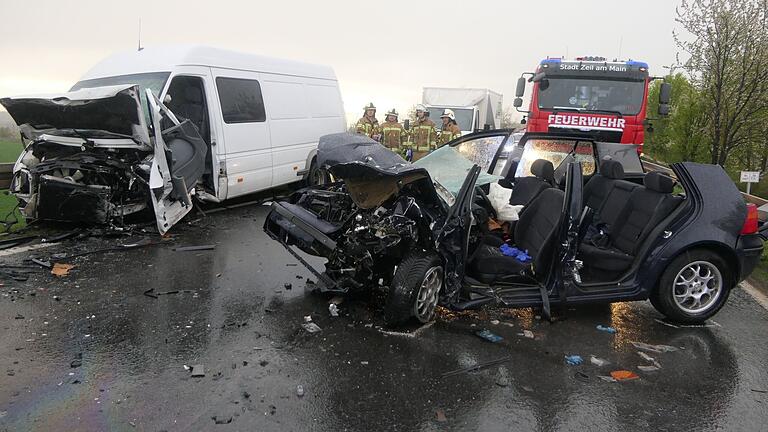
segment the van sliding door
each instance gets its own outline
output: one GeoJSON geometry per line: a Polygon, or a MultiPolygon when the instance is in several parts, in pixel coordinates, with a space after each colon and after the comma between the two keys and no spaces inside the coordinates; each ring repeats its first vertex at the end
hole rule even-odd
{"type": "Polygon", "coordinates": [[[227,198],[233,197],[265,189],[272,186],[272,158],[268,127],[259,73],[212,68],[222,119],[222,133],[226,150],[225,162],[227,177],[227,198]]]}

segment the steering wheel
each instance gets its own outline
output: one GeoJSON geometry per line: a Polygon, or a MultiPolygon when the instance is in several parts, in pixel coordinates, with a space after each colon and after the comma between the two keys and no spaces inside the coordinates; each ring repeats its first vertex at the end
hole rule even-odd
{"type": "Polygon", "coordinates": [[[475,203],[482,207],[487,211],[489,215],[495,219],[498,217],[493,206],[490,200],[487,195],[484,191],[480,186],[476,186],[475,203]],[[479,197],[479,202],[477,201],[479,197]]]}

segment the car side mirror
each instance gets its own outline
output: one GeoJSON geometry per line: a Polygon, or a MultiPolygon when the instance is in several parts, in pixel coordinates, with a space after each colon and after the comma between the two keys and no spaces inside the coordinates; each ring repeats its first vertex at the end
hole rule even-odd
{"type": "Polygon", "coordinates": [[[523,101],[521,97],[516,97],[513,102],[513,106],[516,108],[518,108],[522,107],[523,103],[523,101]]]}
{"type": "Polygon", "coordinates": [[[403,125],[405,130],[409,130],[410,128],[410,119],[405,119],[404,121],[404,125],[403,125]]]}
{"type": "Polygon", "coordinates": [[[524,95],[526,83],[526,79],[524,77],[520,77],[517,81],[516,90],[516,94],[515,94],[517,98],[521,98],[524,95]]]}
{"type": "Polygon", "coordinates": [[[671,95],[672,87],[670,83],[662,83],[660,87],[659,98],[659,105],[669,105],[671,100],[671,95]]]}

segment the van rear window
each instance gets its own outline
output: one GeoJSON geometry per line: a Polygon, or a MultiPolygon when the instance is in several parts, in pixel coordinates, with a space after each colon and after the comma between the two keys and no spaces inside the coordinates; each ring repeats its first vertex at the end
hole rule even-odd
{"type": "Polygon", "coordinates": [[[260,84],[255,80],[234,78],[216,77],[217,89],[221,106],[224,123],[264,122],[266,117],[260,84]]]}

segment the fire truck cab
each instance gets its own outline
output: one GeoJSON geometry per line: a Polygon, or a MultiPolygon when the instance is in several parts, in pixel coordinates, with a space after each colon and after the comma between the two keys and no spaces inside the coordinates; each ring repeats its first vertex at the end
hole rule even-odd
{"type": "MultiPolygon", "coordinates": [[[[572,61],[559,58],[548,58],[541,61],[535,73],[525,72],[518,80],[514,105],[519,111],[527,113],[527,131],[588,137],[597,141],[636,144],[641,153],[646,123],[647,100],[649,85],[654,78],[650,77],[647,63],[636,61],[608,61],[601,57],[578,57],[572,61]],[[527,81],[534,84],[528,111],[520,111],[527,81]]],[[[659,115],[666,115],[669,110],[670,84],[664,83],[661,87],[659,102],[659,115]]]]}

